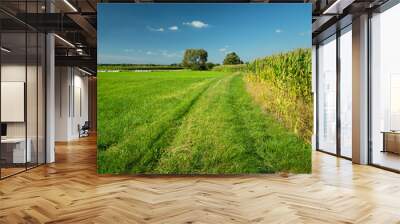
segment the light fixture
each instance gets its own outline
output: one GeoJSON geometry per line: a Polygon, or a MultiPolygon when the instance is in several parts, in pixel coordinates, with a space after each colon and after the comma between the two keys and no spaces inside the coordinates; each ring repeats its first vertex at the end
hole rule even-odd
{"type": "Polygon", "coordinates": [[[87,71],[84,70],[78,67],[78,71],[79,70],[84,73],[90,76],[92,76],[92,74],[87,71]]]}
{"type": "Polygon", "coordinates": [[[3,51],[7,53],[10,53],[12,51],[6,48],[2,47],[0,48],[2,52],[3,51]]]}
{"type": "Polygon", "coordinates": [[[68,0],[64,0],[65,4],[67,4],[74,12],[78,12],[78,11],[68,0]]]}
{"type": "Polygon", "coordinates": [[[75,48],[75,45],[74,45],[70,42],[60,36],[56,34],[53,35],[65,43],[73,48],[75,48]]]}
{"type": "Polygon", "coordinates": [[[339,15],[337,14],[342,14],[344,9],[353,3],[356,0],[336,0],[333,4],[328,7],[322,14],[325,15],[334,14],[339,15]]]}

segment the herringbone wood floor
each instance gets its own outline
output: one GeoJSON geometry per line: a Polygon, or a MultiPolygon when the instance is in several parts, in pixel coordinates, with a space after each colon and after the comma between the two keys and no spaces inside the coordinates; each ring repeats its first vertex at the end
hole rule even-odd
{"type": "Polygon", "coordinates": [[[349,161],[317,152],[313,153],[313,175],[269,175],[210,177],[166,177],[100,176],[96,175],[96,153],[95,138],[91,137],[81,141],[57,145],[57,163],[40,167],[10,178],[0,181],[0,223],[173,223],[382,223],[400,223],[400,175],[371,167],[354,165],[349,161]]]}

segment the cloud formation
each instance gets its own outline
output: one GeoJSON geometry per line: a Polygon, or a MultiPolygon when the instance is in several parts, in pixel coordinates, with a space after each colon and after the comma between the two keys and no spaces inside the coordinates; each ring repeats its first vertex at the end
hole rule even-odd
{"type": "Polygon", "coordinates": [[[227,53],[226,54],[231,52],[233,51],[229,50],[230,46],[229,45],[225,45],[225,46],[219,49],[218,50],[223,53],[227,53]]]}
{"type": "Polygon", "coordinates": [[[164,30],[165,29],[161,27],[159,28],[154,28],[150,26],[147,26],[147,29],[154,32],[163,32],[164,30]]]}
{"type": "Polygon", "coordinates": [[[168,28],[169,30],[173,31],[177,31],[179,29],[178,26],[172,26],[168,28]]]}
{"type": "Polygon", "coordinates": [[[169,52],[165,50],[162,50],[161,53],[162,56],[170,58],[176,57],[180,57],[179,56],[177,53],[173,52],[169,52]]]}
{"type": "Polygon", "coordinates": [[[280,29],[276,29],[275,32],[278,33],[282,33],[284,31],[280,29]]]}
{"type": "Polygon", "coordinates": [[[182,24],[188,26],[199,29],[204,28],[210,27],[209,26],[209,24],[203,22],[198,20],[195,20],[190,22],[185,22],[182,24]]]}

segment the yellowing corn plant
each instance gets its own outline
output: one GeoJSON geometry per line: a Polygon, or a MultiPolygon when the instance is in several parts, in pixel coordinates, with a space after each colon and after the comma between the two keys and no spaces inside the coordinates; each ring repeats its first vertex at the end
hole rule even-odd
{"type": "Polygon", "coordinates": [[[257,59],[248,65],[248,74],[246,78],[248,90],[252,94],[256,101],[262,105],[264,109],[271,113],[287,127],[308,142],[311,142],[313,118],[313,102],[311,82],[312,78],[311,69],[311,49],[298,49],[293,51],[274,55],[263,58],[257,59]]]}

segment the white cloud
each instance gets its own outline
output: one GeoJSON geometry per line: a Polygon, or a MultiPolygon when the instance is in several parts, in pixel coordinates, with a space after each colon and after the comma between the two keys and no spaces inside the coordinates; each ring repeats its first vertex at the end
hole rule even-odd
{"type": "Polygon", "coordinates": [[[284,31],[280,29],[276,29],[275,32],[278,33],[282,33],[284,31]]]}
{"type": "Polygon", "coordinates": [[[122,52],[129,53],[140,53],[144,52],[140,49],[127,48],[122,50],[124,51],[122,52]]]}
{"type": "Polygon", "coordinates": [[[191,27],[199,29],[204,28],[210,27],[209,26],[209,24],[203,22],[198,20],[195,20],[191,22],[184,22],[183,25],[191,26],[191,27]]]}
{"type": "Polygon", "coordinates": [[[163,32],[164,30],[165,29],[161,27],[159,28],[155,28],[148,26],[147,25],[147,29],[151,31],[158,32],[163,32]]]}
{"type": "Polygon", "coordinates": [[[309,35],[312,33],[310,31],[306,31],[304,32],[300,32],[299,35],[302,36],[309,35]]]}
{"type": "Polygon", "coordinates": [[[178,26],[172,26],[168,28],[169,30],[173,31],[177,31],[179,29],[178,26]]]}
{"type": "Polygon", "coordinates": [[[161,50],[161,55],[165,57],[171,58],[175,57],[179,57],[179,56],[178,54],[174,52],[170,52],[166,50],[161,50]]]}
{"type": "Polygon", "coordinates": [[[155,53],[151,51],[147,51],[146,54],[149,55],[154,55],[155,53]]]}
{"type": "Polygon", "coordinates": [[[218,50],[223,53],[227,54],[233,51],[230,50],[230,45],[225,45],[225,46],[219,49],[218,50]]]}

